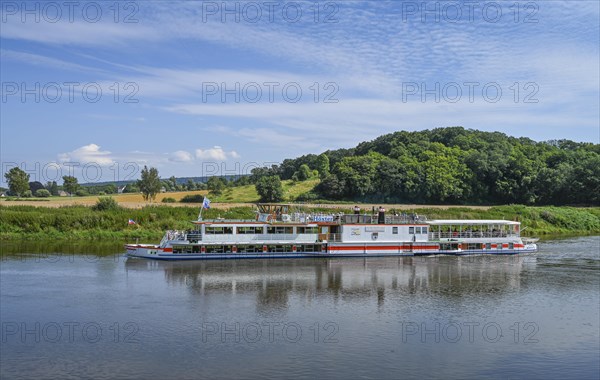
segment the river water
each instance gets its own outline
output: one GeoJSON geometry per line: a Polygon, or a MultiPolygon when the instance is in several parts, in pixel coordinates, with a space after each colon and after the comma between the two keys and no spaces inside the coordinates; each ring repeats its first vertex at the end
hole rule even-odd
{"type": "Polygon", "coordinates": [[[337,378],[341,379],[428,378],[485,378],[593,379],[600,377],[600,236],[540,241],[540,253],[523,256],[425,257],[328,259],[228,260],[185,262],[163,262],[123,258],[121,244],[52,246],[47,243],[2,243],[0,278],[0,317],[2,328],[0,375],[1,379],[26,378],[133,378],[154,379],[177,378],[337,378]]]}

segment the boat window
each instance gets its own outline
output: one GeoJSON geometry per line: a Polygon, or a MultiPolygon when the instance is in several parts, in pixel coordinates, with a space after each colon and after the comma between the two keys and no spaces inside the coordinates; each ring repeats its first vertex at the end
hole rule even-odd
{"type": "Polygon", "coordinates": [[[415,228],[413,227],[409,227],[409,234],[414,234],[415,232],[415,228]]]}
{"type": "Polygon", "coordinates": [[[237,227],[237,234],[262,234],[263,230],[263,228],[262,227],[254,226],[246,226],[242,227],[237,227]]]}
{"type": "Polygon", "coordinates": [[[392,227],[392,233],[394,234],[398,234],[398,227],[392,227]]]}
{"type": "Polygon", "coordinates": [[[421,234],[421,227],[415,227],[415,233],[417,234],[421,234]]]}
{"type": "Polygon", "coordinates": [[[300,234],[317,234],[318,232],[318,227],[314,226],[315,227],[297,227],[297,233],[300,234]]]}
{"type": "Polygon", "coordinates": [[[212,227],[206,227],[205,230],[205,234],[232,234],[233,232],[233,227],[214,227],[210,226],[212,227]]]}
{"type": "Polygon", "coordinates": [[[207,254],[214,253],[223,253],[224,250],[222,245],[210,245],[206,246],[206,252],[207,254]]]}
{"type": "Polygon", "coordinates": [[[428,232],[428,228],[426,227],[422,227],[422,234],[427,234],[428,232]]]}
{"type": "Polygon", "coordinates": [[[293,232],[293,227],[279,226],[269,226],[271,227],[267,227],[267,233],[270,234],[292,234],[293,232]]]}
{"type": "Polygon", "coordinates": [[[238,253],[253,253],[262,252],[262,246],[246,245],[238,245],[237,248],[238,253]]]}

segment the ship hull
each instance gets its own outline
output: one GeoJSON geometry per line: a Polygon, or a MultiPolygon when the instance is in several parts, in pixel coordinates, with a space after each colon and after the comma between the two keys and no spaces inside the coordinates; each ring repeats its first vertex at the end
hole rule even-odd
{"type": "Polygon", "coordinates": [[[510,249],[494,250],[451,250],[453,251],[434,249],[408,251],[393,249],[385,249],[375,246],[365,246],[362,250],[358,249],[347,249],[343,250],[338,247],[328,247],[326,251],[318,252],[289,252],[229,253],[191,253],[193,254],[179,253],[175,254],[153,245],[126,245],[127,252],[126,256],[160,260],[198,260],[231,259],[261,259],[333,257],[391,257],[414,256],[450,255],[459,256],[482,255],[504,255],[527,254],[537,252],[537,245],[530,245],[523,248],[508,250],[510,249]]]}

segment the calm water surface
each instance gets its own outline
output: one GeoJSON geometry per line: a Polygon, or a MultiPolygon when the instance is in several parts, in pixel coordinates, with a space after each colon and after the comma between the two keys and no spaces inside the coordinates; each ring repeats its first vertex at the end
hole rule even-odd
{"type": "Polygon", "coordinates": [[[95,245],[2,244],[0,279],[0,316],[3,334],[0,349],[0,378],[136,378],[153,379],[176,378],[387,378],[487,378],[591,379],[600,378],[600,236],[541,242],[539,254],[516,257],[503,256],[345,259],[313,259],[165,262],[123,258],[121,244],[95,245]]]}

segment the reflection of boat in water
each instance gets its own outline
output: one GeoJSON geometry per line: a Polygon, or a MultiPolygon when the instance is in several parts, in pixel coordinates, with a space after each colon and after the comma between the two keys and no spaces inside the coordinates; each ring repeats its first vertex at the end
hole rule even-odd
{"type": "Polygon", "coordinates": [[[492,256],[482,255],[470,257],[440,256],[426,257],[386,257],[366,259],[344,259],[330,258],[257,260],[173,262],[127,259],[126,270],[135,272],[156,271],[164,272],[165,280],[172,285],[189,288],[195,293],[203,295],[230,293],[238,295],[256,295],[261,303],[277,304],[285,301],[290,294],[305,297],[331,296],[358,299],[376,297],[380,303],[387,294],[419,294],[442,293],[450,297],[461,297],[468,294],[494,294],[519,288],[524,264],[528,256],[492,256]]]}
{"type": "Polygon", "coordinates": [[[361,214],[359,210],[352,214],[331,214],[295,212],[290,211],[290,205],[260,204],[256,220],[204,220],[200,217],[194,223],[194,229],[186,231],[167,231],[160,244],[129,244],[125,245],[128,256],[158,259],[286,258],[301,257],[339,257],[408,256],[441,254],[460,255],[487,254],[518,254],[538,251],[535,242],[524,242],[520,236],[520,223],[515,221],[497,220],[429,220],[415,214],[387,215],[382,207],[376,214],[361,214]]]}

